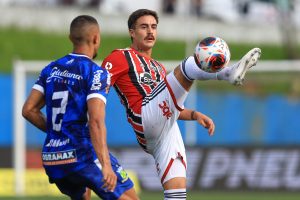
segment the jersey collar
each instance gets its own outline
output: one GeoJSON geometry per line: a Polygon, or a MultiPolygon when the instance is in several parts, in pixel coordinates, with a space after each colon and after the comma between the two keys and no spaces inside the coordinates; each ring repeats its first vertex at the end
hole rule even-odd
{"type": "Polygon", "coordinates": [[[147,58],[150,60],[154,60],[152,58],[146,55],[141,53],[135,49],[131,47],[128,48],[131,49],[133,51],[137,54],[147,58]]]}
{"type": "Polygon", "coordinates": [[[91,59],[86,55],[82,54],[70,53],[69,54],[69,55],[77,57],[85,57],[91,59]]]}

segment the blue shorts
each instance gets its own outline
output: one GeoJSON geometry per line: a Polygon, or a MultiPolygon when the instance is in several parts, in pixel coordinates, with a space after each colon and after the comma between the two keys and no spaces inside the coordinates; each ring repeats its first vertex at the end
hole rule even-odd
{"type": "Polygon", "coordinates": [[[100,168],[97,164],[98,160],[94,162],[88,163],[86,167],[67,176],[63,178],[59,179],[50,179],[50,183],[55,183],[59,190],[64,194],[70,197],[72,200],[81,199],[86,190],[86,187],[90,188],[93,191],[102,199],[111,200],[117,199],[126,191],[133,187],[133,183],[130,179],[125,171],[115,158],[110,154],[111,162],[113,169],[117,176],[117,184],[114,192],[109,192],[102,188],[103,182],[102,180],[103,176],[102,172],[100,168]]]}

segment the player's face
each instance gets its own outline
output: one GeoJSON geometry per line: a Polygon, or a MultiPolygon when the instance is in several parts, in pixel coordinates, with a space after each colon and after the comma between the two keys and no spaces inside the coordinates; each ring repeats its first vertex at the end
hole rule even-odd
{"type": "Polygon", "coordinates": [[[131,36],[133,40],[132,45],[139,50],[148,51],[146,50],[151,50],[154,45],[156,41],[157,31],[157,23],[155,18],[151,15],[147,15],[141,17],[136,21],[134,29],[130,29],[130,36],[131,36]]]}

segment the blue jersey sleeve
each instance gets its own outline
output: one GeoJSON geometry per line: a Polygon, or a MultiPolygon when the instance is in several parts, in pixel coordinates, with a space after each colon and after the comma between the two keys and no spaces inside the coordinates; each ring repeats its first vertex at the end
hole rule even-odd
{"type": "Polygon", "coordinates": [[[87,100],[88,100],[92,98],[99,98],[105,102],[103,103],[106,103],[106,99],[109,91],[110,85],[110,76],[108,72],[104,69],[99,67],[100,66],[96,66],[93,68],[92,75],[88,80],[88,91],[87,100]]]}
{"type": "Polygon", "coordinates": [[[41,72],[38,78],[33,87],[33,89],[35,89],[39,91],[44,94],[45,93],[46,81],[46,73],[45,75],[46,68],[44,68],[41,72]]]}

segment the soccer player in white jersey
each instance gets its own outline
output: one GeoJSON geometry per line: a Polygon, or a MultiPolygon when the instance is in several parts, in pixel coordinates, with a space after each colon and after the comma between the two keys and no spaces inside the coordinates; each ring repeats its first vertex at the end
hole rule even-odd
{"type": "Polygon", "coordinates": [[[50,183],[54,183],[62,193],[68,196],[73,200],[90,199],[90,192],[89,188],[95,192],[100,198],[110,200],[137,200],[138,198],[133,187],[133,184],[122,167],[114,156],[109,153],[106,141],[105,110],[106,99],[110,84],[110,77],[108,72],[91,60],[96,57],[100,43],[100,28],[96,19],[87,15],[82,15],[75,18],[72,22],[70,28],[70,39],[73,44],[73,52],[51,63],[43,69],[23,107],[22,114],[26,119],[38,128],[47,133],[42,152],[42,157],[43,165],[48,176],[50,183]],[[40,110],[46,105],[46,117],[40,110]]]}
{"type": "Polygon", "coordinates": [[[128,28],[132,43],[129,48],[115,50],[103,60],[102,67],[106,68],[111,75],[111,83],[115,88],[120,98],[126,109],[128,121],[133,127],[138,142],[143,149],[154,157],[157,171],[159,177],[164,190],[164,196],[165,200],[178,199],[186,199],[186,172],[187,166],[185,149],[181,134],[176,120],[194,120],[203,126],[208,129],[209,135],[213,135],[215,127],[212,119],[198,111],[184,108],[184,102],[192,85],[194,80],[207,80],[212,79],[225,80],[235,85],[241,84],[247,70],[256,64],[260,55],[260,49],[256,48],[249,51],[237,64],[225,68],[221,71],[217,73],[208,73],[201,70],[196,64],[193,56],[188,57],[178,66],[173,71],[167,75],[165,68],[162,64],[152,58],[152,49],[155,44],[157,35],[158,17],[156,12],[148,9],[139,9],[130,15],[128,21],[128,28]]]}

